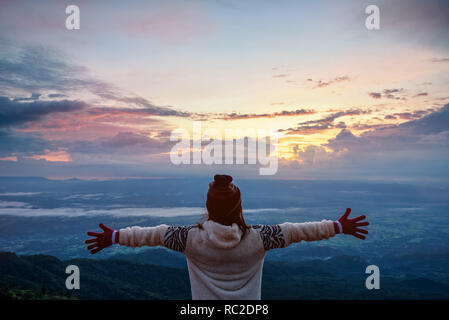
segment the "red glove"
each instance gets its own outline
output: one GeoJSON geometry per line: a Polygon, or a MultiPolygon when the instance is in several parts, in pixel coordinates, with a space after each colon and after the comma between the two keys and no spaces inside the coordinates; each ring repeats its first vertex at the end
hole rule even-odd
{"type": "Polygon", "coordinates": [[[366,219],[365,215],[360,216],[352,219],[347,219],[352,209],[347,208],[345,213],[335,222],[334,221],[334,226],[336,233],[342,233],[352,235],[360,239],[364,240],[367,238],[361,234],[368,234],[367,230],[359,228],[360,227],[369,225],[368,221],[361,222],[359,221],[366,219]]]}
{"type": "Polygon", "coordinates": [[[87,235],[96,237],[97,238],[92,238],[85,241],[86,244],[93,243],[86,248],[91,251],[91,254],[95,254],[105,248],[110,246],[114,243],[117,243],[119,239],[119,232],[107,227],[100,222],[99,227],[105,232],[101,233],[91,232],[92,231],[87,232],[87,235]]]}

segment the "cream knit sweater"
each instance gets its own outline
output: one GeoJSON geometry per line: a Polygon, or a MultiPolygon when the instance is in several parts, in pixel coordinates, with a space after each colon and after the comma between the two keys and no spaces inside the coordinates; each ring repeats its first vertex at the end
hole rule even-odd
{"type": "Polygon", "coordinates": [[[325,220],[319,222],[293,223],[288,222],[278,225],[253,225],[244,237],[236,224],[229,226],[222,225],[213,221],[206,221],[201,229],[196,226],[175,226],[161,225],[153,227],[131,227],[120,229],[119,240],[120,245],[136,247],[145,246],[162,246],[185,253],[187,261],[191,286],[192,299],[233,299],[237,300],[252,299],[250,300],[261,299],[261,284],[263,263],[267,250],[286,247],[292,243],[303,241],[313,241],[330,238],[335,235],[333,221],[325,220]]]}

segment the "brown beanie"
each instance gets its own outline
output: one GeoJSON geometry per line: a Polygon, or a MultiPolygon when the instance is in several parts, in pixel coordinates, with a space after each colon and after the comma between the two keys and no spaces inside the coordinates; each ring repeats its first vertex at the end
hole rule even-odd
{"type": "Polygon", "coordinates": [[[214,181],[210,182],[207,197],[206,207],[207,207],[209,214],[209,218],[215,221],[226,225],[235,220],[235,216],[241,214],[241,196],[239,188],[232,183],[232,177],[228,175],[214,175],[214,181]]]}

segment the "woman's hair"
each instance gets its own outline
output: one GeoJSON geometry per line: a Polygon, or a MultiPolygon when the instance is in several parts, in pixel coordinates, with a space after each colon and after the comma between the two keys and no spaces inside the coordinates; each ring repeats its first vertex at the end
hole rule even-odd
{"type": "MultiPolygon", "coordinates": [[[[232,183],[232,177],[228,175],[214,175],[214,181],[209,184],[209,189],[207,194],[206,209],[207,207],[208,216],[207,220],[211,220],[221,224],[229,226],[235,223],[243,233],[242,238],[246,233],[246,231],[251,227],[246,224],[244,219],[242,209],[241,194],[239,188],[232,183]]],[[[202,229],[202,222],[197,225],[202,229]]]]}

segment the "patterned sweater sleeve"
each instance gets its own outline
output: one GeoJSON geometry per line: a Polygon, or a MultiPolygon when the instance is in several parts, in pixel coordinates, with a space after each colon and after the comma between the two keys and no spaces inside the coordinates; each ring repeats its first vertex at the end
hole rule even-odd
{"type": "Polygon", "coordinates": [[[258,230],[265,250],[268,250],[278,248],[283,248],[288,246],[292,243],[303,241],[315,241],[329,238],[334,236],[335,233],[333,221],[325,220],[318,222],[292,223],[288,222],[277,225],[257,225],[252,227],[258,230]]]}
{"type": "Polygon", "coordinates": [[[121,245],[134,247],[149,246],[164,246],[170,249],[182,252],[185,250],[188,232],[188,231],[195,226],[170,226],[164,224],[153,227],[140,227],[136,226],[124,228],[119,230],[119,244],[121,245]]]}

